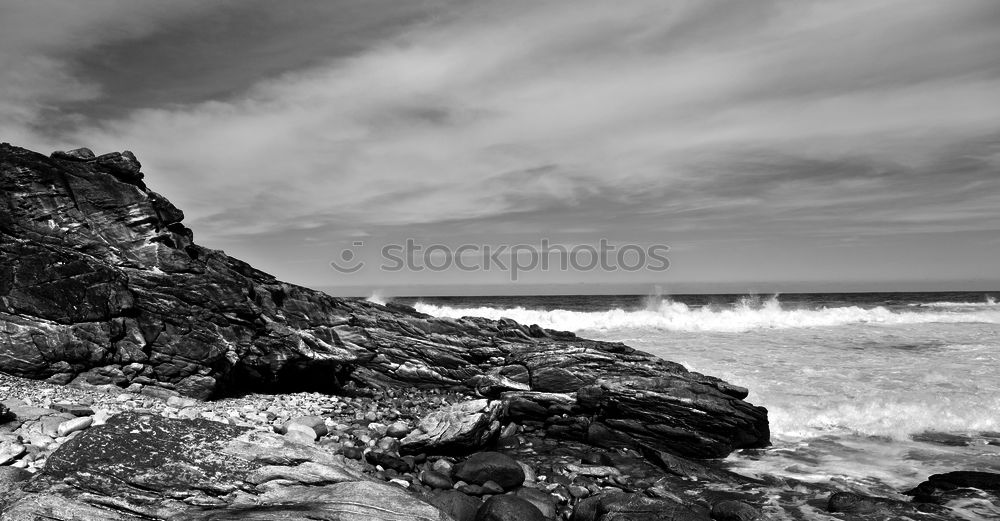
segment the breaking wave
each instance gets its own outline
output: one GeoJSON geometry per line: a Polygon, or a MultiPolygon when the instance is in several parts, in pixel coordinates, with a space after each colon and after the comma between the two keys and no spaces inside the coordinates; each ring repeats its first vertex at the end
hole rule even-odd
{"type": "Polygon", "coordinates": [[[908,398],[893,398],[844,401],[818,404],[788,403],[770,407],[771,432],[779,437],[814,437],[823,433],[833,434],[843,432],[901,440],[916,434],[928,432],[952,432],[971,433],[1000,430],[1000,419],[993,413],[1000,404],[998,396],[978,396],[959,403],[940,400],[938,396],[929,394],[908,398]]]}
{"type": "Polygon", "coordinates": [[[381,305],[386,305],[390,299],[388,298],[379,291],[375,291],[364,300],[369,302],[381,305]]]}
{"type": "MultiPolygon", "coordinates": [[[[509,318],[524,324],[537,324],[546,328],[575,331],[592,330],[647,329],[674,331],[703,331],[738,332],[759,329],[779,329],[835,326],[859,323],[890,324],[935,323],[989,323],[1000,324],[1000,307],[991,303],[973,311],[961,311],[929,308],[897,311],[882,306],[867,308],[857,306],[787,309],[776,296],[766,299],[747,297],[730,306],[692,306],[667,299],[648,303],[645,309],[630,310],[618,309],[599,311],[581,311],[533,309],[521,307],[506,308],[484,307],[452,307],[421,303],[415,304],[416,310],[435,316],[458,318],[465,316],[479,316],[494,319],[509,318]]],[[[941,309],[949,306],[934,306],[941,309]]]]}
{"type": "Polygon", "coordinates": [[[994,297],[988,295],[983,302],[954,302],[948,301],[924,303],[912,303],[908,305],[911,307],[938,308],[988,308],[995,307],[1000,308],[994,297]]]}

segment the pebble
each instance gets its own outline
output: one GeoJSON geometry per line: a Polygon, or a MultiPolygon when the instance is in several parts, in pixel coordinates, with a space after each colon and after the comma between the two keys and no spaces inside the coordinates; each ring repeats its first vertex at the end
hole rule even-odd
{"type": "Polygon", "coordinates": [[[317,438],[314,430],[307,426],[298,424],[290,424],[283,435],[290,440],[306,444],[313,444],[317,438]]]}
{"type": "Polygon", "coordinates": [[[15,460],[24,454],[25,454],[26,450],[25,446],[19,443],[13,442],[4,442],[0,444],[0,465],[6,465],[15,460]]]}
{"type": "Polygon", "coordinates": [[[88,428],[92,425],[94,420],[92,416],[83,416],[61,422],[58,426],[57,430],[57,434],[59,437],[63,437],[75,432],[81,431],[88,428]]]}
{"type": "Polygon", "coordinates": [[[405,422],[401,421],[397,421],[390,425],[386,430],[386,436],[395,438],[400,439],[404,438],[411,430],[410,426],[405,422]]]}
{"type": "Polygon", "coordinates": [[[433,470],[442,474],[446,476],[451,476],[453,471],[453,464],[449,461],[445,459],[437,459],[432,465],[433,470]]]}
{"type": "Polygon", "coordinates": [[[452,480],[448,476],[433,470],[425,470],[420,472],[419,477],[420,481],[426,485],[436,489],[449,489],[453,488],[454,484],[452,480]]]}

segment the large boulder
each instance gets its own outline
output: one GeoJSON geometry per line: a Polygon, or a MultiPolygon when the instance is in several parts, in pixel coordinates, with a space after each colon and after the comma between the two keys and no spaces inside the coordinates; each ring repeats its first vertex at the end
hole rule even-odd
{"type": "Polygon", "coordinates": [[[42,519],[57,520],[134,520],[311,519],[337,521],[358,519],[421,521],[443,521],[449,519],[443,512],[399,488],[368,479],[354,463],[315,447],[294,443],[277,434],[260,432],[204,420],[172,420],[152,415],[125,413],[111,418],[106,424],[92,428],[63,445],[50,456],[44,471],[13,493],[0,500],[0,518],[11,521],[42,519]]]}
{"type": "Polygon", "coordinates": [[[473,484],[482,485],[488,481],[493,481],[508,491],[519,486],[525,481],[525,474],[520,464],[515,460],[507,455],[496,452],[482,452],[474,454],[454,468],[454,478],[473,484]]]}
{"type": "MultiPolygon", "coordinates": [[[[745,392],[723,393],[718,386],[692,381],[684,375],[664,375],[655,377],[630,377],[602,380],[596,384],[580,389],[577,393],[578,402],[583,410],[594,413],[598,422],[626,440],[634,440],[634,444],[673,453],[702,458],[723,457],[738,448],[760,446],[760,440],[769,439],[769,427],[766,416],[756,407],[744,401],[745,392]]],[[[610,445],[630,445],[629,441],[619,441],[610,445]]]]}
{"type": "Polygon", "coordinates": [[[970,497],[981,498],[987,496],[1000,507],[1000,473],[976,471],[955,471],[946,473],[931,475],[928,479],[905,493],[912,496],[915,502],[943,504],[951,500],[970,497]]]}
{"type": "Polygon", "coordinates": [[[710,515],[708,510],[695,507],[690,507],[669,499],[651,498],[640,494],[620,493],[609,493],[592,497],[578,503],[574,509],[571,519],[577,521],[710,521],[710,515]]]}
{"type": "Polygon", "coordinates": [[[869,516],[873,519],[910,519],[915,518],[926,519],[930,521],[941,521],[953,518],[949,509],[931,504],[911,503],[884,497],[870,496],[848,492],[834,492],[829,498],[827,504],[827,510],[831,512],[865,516],[869,516]]]}
{"type": "Polygon", "coordinates": [[[538,508],[530,502],[520,497],[509,495],[496,495],[485,501],[476,514],[475,521],[546,521],[546,518],[538,508]]]}
{"type": "Polygon", "coordinates": [[[521,325],[511,320],[434,318],[404,306],[383,306],[358,299],[343,299],[283,282],[236,259],[194,243],[192,231],[183,224],[184,213],[143,183],[139,162],[130,153],[96,155],[82,150],[45,156],[7,144],[0,144],[0,345],[0,370],[15,375],[83,385],[139,386],[201,398],[246,391],[318,390],[332,393],[349,382],[379,386],[452,388],[494,399],[507,392],[526,393],[516,413],[542,425],[553,436],[585,440],[596,432],[606,443],[639,445],[688,456],[720,457],[735,449],[767,445],[767,411],[743,401],[748,391],[618,343],[589,341],[568,333],[521,325]]]}
{"type": "Polygon", "coordinates": [[[475,521],[476,515],[482,503],[480,499],[469,496],[457,490],[446,490],[436,492],[431,496],[427,498],[428,502],[434,505],[452,517],[456,521],[475,521]]]}
{"type": "Polygon", "coordinates": [[[479,399],[459,403],[441,408],[430,413],[421,420],[416,428],[401,440],[401,452],[412,454],[425,453],[466,453],[483,447],[499,433],[500,424],[499,419],[502,408],[502,402],[479,399]]]}

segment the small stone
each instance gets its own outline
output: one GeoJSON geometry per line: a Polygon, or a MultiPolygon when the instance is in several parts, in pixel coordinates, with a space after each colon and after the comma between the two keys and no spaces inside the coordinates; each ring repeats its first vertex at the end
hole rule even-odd
{"type": "Polygon", "coordinates": [[[386,435],[388,427],[384,424],[376,422],[372,422],[367,425],[368,430],[374,433],[377,437],[382,437],[386,435]]]}
{"type": "Polygon", "coordinates": [[[743,502],[732,500],[727,500],[714,504],[711,511],[711,518],[716,521],[755,521],[761,518],[762,512],[755,507],[743,502]]]}
{"type": "Polygon", "coordinates": [[[384,469],[390,469],[399,472],[408,472],[413,469],[410,464],[392,453],[384,452],[380,450],[371,450],[365,454],[365,460],[373,465],[381,466],[384,469]]]}
{"type": "Polygon", "coordinates": [[[411,430],[409,426],[406,422],[398,421],[388,426],[386,432],[386,436],[392,437],[397,439],[401,439],[405,437],[411,430]]]}
{"type": "Polygon", "coordinates": [[[93,409],[88,406],[84,405],[65,403],[55,403],[50,407],[55,410],[65,413],[71,414],[78,417],[88,416],[92,416],[94,413],[93,409]]]}
{"type": "Polygon", "coordinates": [[[177,414],[178,417],[186,419],[194,419],[200,416],[202,411],[196,407],[188,407],[179,411],[177,414]]]}
{"type": "Polygon", "coordinates": [[[494,481],[506,490],[512,489],[521,485],[525,479],[524,472],[516,460],[500,453],[494,452],[481,452],[472,455],[454,469],[455,477],[474,484],[481,484],[490,480],[494,481]]]}
{"type": "Polygon", "coordinates": [[[603,461],[602,454],[598,452],[588,452],[581,457],[581,463],[587,465],[601,465],[603,461]]]}
{"type": "Polygon", "coordinates": [[[23,455],[26,451],[26,447],[20,443],[10,442],[0,443],[0,465],[6,465],[23,455]]]}
{"type": "Polygon", "coordinates": [[[433,463],[431,468],[435,471],[440,473],[446,476],[451,476],[453,472],[453,464],[449,461],[445,459],[439,459],[433,463]]]}
{"type": "Polygon", "coordinates": [[[524,482],[527,483],[535,483],[538,479],[536,471],[529,465],[518,460],[518,463],[524,473],[525,477],[524,482]]]}
{"type": "Polygon", "coordinates": [[[284,433],[285,438],[304,444],[313,444],[316,438],[315,433],[313,430],[305,426],[299,425],[294,425],[286,431],[285,435],[284,433]]]}
{"type": "Polygon", "coordinates": [[[500,494],[504,493],[504,488],[500,485],[494,481],[490,480],[483,483],[482,488],[482,494],[500,494]]]}
{"type": "Polygon", "coordinates": [[[167,405],[178,409],[182,409],[190,407],[194,407],[198,405],[199,401],[192,398],[175,395],[173,396],[169,396],[166,400],[167,405]]]}
{"type": "Polygon", "coordinates": [[[91,149],[84,147],[79,148],[67,151],[56,151],[51,154],[52,158],[76,161],[87,161],[97,158],[91,149]]]}
{"type": "Polygon", "coordinates": [[[74,432],[85,430],[91,426],[94,420],[92,416],[84,416],[61,422],[58,427],[57,434],[59,437],[66,436],[74,432]]]}
{"type": "Polygon", "coordinates": [[[420,481],[426,485],[438,489],[451,489],[454,485],[453,481],[447,476],[439,472],[432,470],[425,470],[420,473],[419,476],[420,481]]]}
{"type": "Polygon", "coordinates": [[[108,411],[103,409],[95,409],[95,412],[93,416],[94,421],[92,426],[96,426],[105,424],[112,414],[108,411]]]}
{"type": "Polygon", "coordinates": [[[469,495],[474,496],[480,496],[485,493],[482,487],[478,485],[465,483],[460,485],[456,483],[456,490],[469,495]]]}
{"type": "Polygon", "coordinates": [[[567,488],[571,496],[578,499],[586,497],[590,495],[590,492],[587,487],[578,485],[571,485],[567,488]]]}
{"type": "Polygon", "coordinates": [[[554,518],[556,514],[557,500],[554,496],[536,489],[526,487],[522,487],[515,492],[516,496],[528,501],[541,511],[544,516],[550,519],[554,518]]]}
{"type": "Polygon", "coordinates": [[[9,466],[0,466],[0,484],[9,483],[13,483],[25,481],[31,477],[33,474],[23,469],[9,466]]]}
{"type": "Polygon", "coordinates": [[[400,443],[398,439],[386,436],[378,440],[376,447],[381,450],[398,454],[399,453],[400,443]]]}
{"type": "Polygon", "coordinates": [[[361,460],[364,455],[363,451],[356,447],[345,446],[342,450],[342,454],[347,458],[355,460],[361,460]]]}
{"type": "Polygon", "coordinates": [[[575,473],[586,476],[597,477],[603,477],[618,476],[622,473],[616,468],[608,466],[592,465],[578,465],[570,464],[565,466],[568,472],[575,473]]]}
{"type": "Polygon", "coordinates": [[[45,435],[53,437],[57,436],[58,428],[62,423],[68,419],[62,416],[48,416],[40,419],[41,433],[45,435]]]}
{"type": "Polygon", "coordinates": [[[327,434],[328,430],[322,417],[316,416],[299,416],[285,423],[282,427],[281,431],[287,431],[296,426],[300,426],[308,428],[314,432],[314,439],[321,437],[327,434]]]}
{"type": "Polygon", "coordinates": [[[482,503],[480,499],[464,494],[457,490],[436,491],[427,501],[452,517],[456,521],[475,521],[476,514],[482,503]]]}
{"type": "Polygon", "coordinates": [[[509,495],[498,495],[490,498],[480,507],[476,514],[475,521],[546,521],[544,514],[532,503],[520,497],[509,495]]]}
{"type": "Polygon", "coordinates": [[[24,437],[24,441],[31,446],[46,449],[56,441],[51,436],[38,432],[30,432],[24,437]]]}

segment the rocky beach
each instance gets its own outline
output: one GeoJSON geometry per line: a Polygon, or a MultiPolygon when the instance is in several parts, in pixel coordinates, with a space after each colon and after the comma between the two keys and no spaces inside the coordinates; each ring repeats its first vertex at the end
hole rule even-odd
{"type": "Polygon", "coordinates": [[[952,499],[974,497],[996,502],[999,481],[996,474],[961,472],[932,477],[912,491],[914,503],[788,481],[778,483],[734,474],[719,461],[737,450],[751,456],[771,443],[767,410],[746,401],[748,390],[616,342],[587,340],[572,333],[506,319],[433,317],[408,306],[339,298],[283,282],[243,262],[195,243],[182,211],[148,187],[138,159],[129,152],[96,155],[86,148],[45,156],[4,143],[0,151],[0,355],[0,520],[356,519],[485,521],[570,519],[576,521],[714,519],[718,521],[784,518],[774,501],[776,488],[843,519],[957,519],[962,511],[942,505],[952,499]]]}

